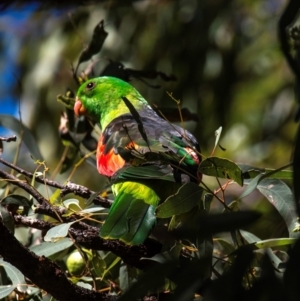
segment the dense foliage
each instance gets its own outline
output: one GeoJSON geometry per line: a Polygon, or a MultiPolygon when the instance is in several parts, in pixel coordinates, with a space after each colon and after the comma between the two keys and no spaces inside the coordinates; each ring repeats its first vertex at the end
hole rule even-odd
{"type": "MultiPolygon", "coordinates": [[[[284,4],[280,1],[254,1],[242,3],[221,1],[215,3],[187,1],[129,1],[125,4],[107,1],[100,5],[37,11],[32,6],[28,26],[17,38],[20,45],[25,45],[16,55],[19,61],[18,78],[9,88],[21,98],[21,111],[13,116],[0,111],[0,124],[18,135],[17,139],[8,132],[1,139],[1,155],[0,258],[0,299],[13,300],[78,300],[298,300],[300,296],[299,282],[300,260],[299,225],[298,220],[300,137],[294,138],[297,126],[293,121],[296,110],[293,98],[293,78],[287,67],[286,59],[298,85],[300,72],[298,66],[299,29],[292,24],[300,5],[292,0],[279,21],[279,42],[276,36],[278,18],[284,4]],[[158,222],[150,237],[141,245],[132,247],[118,241],[99,238],[99,229],[113,200],[109,181],[96,173],[95,166],[95,150],[100,131],[98,126],[85,117],[76,118],[73,112],[74,96],[81,81],[100,75],[116,76],[132,83],[164,118],[194,132],[200,143],[202,160],[197,170],[204,176],[199,186],[194,183],[183,184],[175,194],[168,197],[157,209],[158,222]],[[34,48],[27,45],[28,39],[36,43],[34,48]],[[295,144],[293,163],[289,160],[295,144]],[[71,68],[64,60],[74,62],[71,68]],[[50,15],[49,21],[45,22],[46,13],[50,15]],[[67,19],[67,9],[73,10],[67,19]],[[85,39],[85,48],[79,42],[85,39]]],[[[169,157],[159,158],[168,162],[169,157]]]]}

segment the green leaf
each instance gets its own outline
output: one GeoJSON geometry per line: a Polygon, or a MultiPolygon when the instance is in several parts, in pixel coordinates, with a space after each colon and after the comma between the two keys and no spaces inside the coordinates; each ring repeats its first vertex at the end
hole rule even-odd
{"type": "Polygon", "coordinates": [[[23,211],[22,213],[23,215],[27,215],[32,203],[30,200],[25,197],[21,195],[13,194],[11,194],[2,199],[1,204],[2,206],[13,205],[17,206],[18,207],[23,207],[23,211]]]}
{"type": "Polygon", "coordinates": [[[0,206],[0,220],[13,234],[14,232],[15,226],[13,217],[12,216],[6,209],[6,208],[0,206]]]}
{"type": "Polygon", "coordinates": [[[214,269],[218,271],[221,275],[224,271],[228,270],[232,263],[232,257],[229,255],[235,251],[235,247],[234,247],[232,242],[227,241],[226,239],[220,238],[214,238],[214,252],[214,256],[213,261],[212,259],[214,269]],[[224,261],[225,257],[227,259],[224,261]]]}
{"type": "MultiPolygon", "coordinates": [[[[242,230],[240,230],[240,232],[245,240],[250,244],[255,244],[261,240],[260,238],[249,232],[242,230]]],[[[273,252],[271,248],[266,248],[266,250],[265,250],[269,257],[274,267],[278,270],[279,266],[282,262],[273,252]]]]}
{"type": "Polygon", "coordinates": [[[13,285],[21,292],[26,292],[27,288],[27,287],[24,275],[15,267],[2,259],[0,259],[0,266],[2,266],[5,270],[5,271],[12,282],[13,285]]]}
{"type": "Polygon", "coordinates": [[[218,144],[219,146],[222,150],[226,150],[224,149],[219,145],[219,141],[221,136],[222,130],[222,126],[218,128],[215,132],[215,143],[214,147],[212,151],[212,153],[213,155],[217,146],[218,144]]]}
{"type": "Polygon", "coordinates": [[[10,294],[17,286],[18,285],[10,285],[4,286],[0,285],[0,298],[1,300],[10,294]]]}
{"type": "Polygon", "coordinates": [[[121,290],[124,291],[128,290],[128,289],[131,284],[131,282],[129,278],[128,268],[127,264],[125,264],[122,262],[119,272],[119,285],[121,290]]]}
{"type": "Polygon", "coordinates": [[[238,200],[248,195],[253,191],[255,190],[259,182],[266,178],[271,178],[282,171],[286,168],[290,166],[290,164],[284,166],[274,170],[272,170],[266,173],[261,173],[257,175],[254,179],[249,182],[245,181],[245,184],[248,185],[247,187],[238,199],[238,200]]]}
{"type": "Polygon", "coordinates": [[[106,210],[106,208],[99,206],[96,207],[88,208],[80,211],[79,213],[91,213],[100,212],[104,210],[106,210]]]}
{"type": "Polygon", "coordinates": [[[93,286],[92,288],[92,285],[85,282],[80,281],[75,284],[81,287],[85,288],[89,290],[92,290],[93,286]]]}
{"type": "Polygon", "coordinates": [[[245,190],[243,192],[239,197],[238,200],[242,199],[243,198],[253,192],[256,188],[259,182],[260,181],[262,180],[264,176],[263,174],[259,174],[252,180],[248,183],[246,180],[245,183],[247,186],[245,190]]]}
{"type": "Polygon", "coordinates": [[[40,256],[50,257],[51,256],[72,246],[74,244],[73,243],[70,239],[66,238],[64,238],[54,243],[46,242],[42,242],[41,244],[32,246],[29,249],[37,255],[40,256]]]}
{"type": "Polygon", "coordinates": [[[273,173],[268,177],[271,178],[275,178],[283,180],[292,180],[294,175],[293,171],[289,170],[282,170],[276,171],[276,169],[273,169],[265,168],[267,174],[273,173]],[[275,173],[272,172],[274,171],[275,173]]]}
{"type": "Polygon", "coordinates": [[[295,243],[297,239],[293,238],[279,238],[275,239],[270,239],[259,241],[255,243],[255,246],[260,249],[266,248],[270,248],[275,247],[288,245],[293,244],[295,243]]]}
{"type": "Polygon", "coordinates": [[[206,175],[221,178],[231,179],[233,180],[241,186],[243,186],[243,182],[242,171],[240,167],[238,165],[231,161],[227,159],[216,157],[208,157],[200,163],[198,171],[206,175]]]}
{"type": "Polygon", "coordinates": [[[267,177],[271,178],[275,178],[285,180],[292,180],[293,178],[293,171],[289,170],[281,170],[266,168],[259,168],[248,165],[242,164],[238,164],[238,165],[242,170],[244,179],[248,179],[255,178],[257,175],[262,174],[271,174],[267,177]]]}
{"type": "Polygon", "coordinates": [[[41,154],[36,141],[30,130],[23,124],[17,119],[13,116],[9,115],[5,115],[1,114],[0,117],[0,126],[10,129],[16,133],[19,134],[23,131],[23,140],[28,149],[32,156],[36,159],[42,160],[43,158],[41,154]]]}
{"type": "Polygon", "coordinates": [[[230,254],[235,251],[233,244],[222,238],[214,238],[214,246],[217,251],[218,251],[217,254],[221,256],[217,256],[223,258],[224,257],[230,254]]]}
{"type": "Polygon", "coordinates": [[[165,202],[158,206],[156,210],[156,216],[160,218],[166,218],[187,212],[197,205],[200,202],[203,191],[203,188],[199,187],[196,183],[186,183],[180,187],[177,193],[167,198],[165,202]]]}
{"type": "Polygon", "coordinates": [[[214,195],[210,193],[206,193],[204,196],[204,198],[203,202],[204,208],[206,211],[207,212],[211,211],[210,210],[210,206],[213,199],[214,195]]]}
{"type": "Polygon", "coordinates": [[[69,209],[70,206],[73,205],[77,206],[80,210],[81,209],[79,204],[79,200],[77,199],[68,199],[64,201],[63,200],[63,205],[67,208],[69,209]]]}
{"type": "Polygon", "coordinates": [[[276,208],[283,218],[287,226],[290,236],[292,237],[299,236],[293,230],[298,226],[299,226],[297,213],[296,211],[294,199],[293,194],[289,187],[285,183],[280,180],[276,179],[263,179],[257,186],[257,188],[269,201],[272,205],[276,208]]]}
{"type": "Polygon", "coordinates": [[[60,240],[68,235],[68,231],[71,225],[75,223],[77,221],[73,221],[75,222],[64,223],[54,227],[48,230],[47,234],[45,235],[44,240],[47,242],[56,242],[60,240]]]}
{"type": "Polygon", "coordinates": [[[218,145],[220,137],[221,137],[222,130],[222,126],[218,128],[215,132],[215,138],[216,136],[215,140],[215,144],[214,147],[215,149],[217,145],[218,145]]]}

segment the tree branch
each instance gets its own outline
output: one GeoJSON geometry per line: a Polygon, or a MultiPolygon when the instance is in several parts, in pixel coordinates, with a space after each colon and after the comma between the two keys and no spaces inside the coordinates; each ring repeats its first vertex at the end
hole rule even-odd
{"type": "MultiPolygon", "coordinates": [[[[72,225],[69,230],[70,233],[75,240],[75,242],[87,248],[96,250],[111,251],[121,258],[126,263],[141,269],[145,268],[145,266],[149,265],[149,262],[139,260],[143,257],[152,257],[161,251],[161,244],[148,238],[142,245],[136,246],[129,246],[117,240],[105,240],[99,237],[99,229],[80,221],[72,225]]],[[[39,204],[35,210],[35,213],[43,214],[64,222],[76,221],[79,217],[75,214],[68,216],[62,216],[67,212],[64,208],[52,206],[43,196],[28,183],[20,180],[14,176],[0,169],[0,177],[23,189],[34,197],[39,203],[39,204]]],[[[15,215],[14,218],[16,223],[43,230],[51,229],[52,225],[43,221],[35,220],[17,215],[15,215]]],[[[80,191],[88,190],[87,188],[76,184],[72,184],[67,187],[72,188],[73,193],[78,187],[84,187],[80,191]]],[[[59,184],[53,181],[47,180],[46,181],[50,182],[57,187],[59,184]]],[[[26,171],[21,171],[22,174],[26,175],[31,174],[26,171]]],[[[20,168],[14,166],[14,169],[20,172],[20,168]]],[[[40,179],[43,184],[45,179],[40,179]]],[[[0,158],[0,162],[5,161],[0,158]]]]}
{"type": "MultiPolygon", "coordinates": [[[[92,195],[97,193],[91,190],[90,190],[84,186],[76,184],[69,182],[65,185],[63,185],[55,181],[44,178],[41,176],[35,176],[34,174],[24,170],[21,168],[11,163],[4,160],[4,159],[0,158],[0,163],[1,163],[15,170],[19,173],[31,179],[35,177],[35,181],[42,184],[50,186],[56,188],[61,189],[61,196],[65,196],[69,193],[74,193],[74,194],[82,197],[88,199],[92,195]]],[[[93,199],[93,201],[102,206],[106,208],[108,208],[111,206],[112,202],[111,200],[101,197],[98,196],[93,199]]]]}
{"type": "MultiPolygon", "coordinates": [[[[33,187],[27,183],[8,173],[0,169],[0,178],[2,178],[8,182],[10,182],[15,185],[21,188],[27,192],[35,198],[40,205],[48,205],[48,201],[33,187]]],[[[0,161],[2,160],[0,157],[0,161]]]]}
{"type": "MultiPolygon", "coordinates": [[[[110,251],[121,257],[124,262],[140,269],[144,269],[150,262],[139,260],[143,257],[147,257],[149,258],[155,255],[161,251],[161,244],[153,240],[149,239],[144,242],[144,244],[137,246],[129,246],[117,240],[106,240],[102,239],[99,235],[99,228],[91,226],[82,222],[79,222],[72,225],[69,230],[70,233],[75,240],[75,242],[88,249],[110,251]]],[[[15,222],[22,225],[41,230],[48,230],[54,226],[50,223],[37,219],[33,219],[19,215],[15,215],[14,218],[15,222]]]]}
{"type": "Polygon", "coordinates": [[[50,223],[42,220],[37,219],[33,219],[20,215],[14,215],[14,219],[16,224],[23,225],[23,226],[37,229],[42,230],[48,230],[54,226],[50,223]]]}
{"type": "Polygon", "coordinates": [[[111,301],[116,300],[116,297],[110,296],[80,287],[70,282],[60,267],[44,256],[40,257],[31,252],[22,245],[20,243],[6,227],[0,221],[0,253],[7,262],[9,262],[19,269],[22,273],[34,283],[49,293],[55,298],[62,301],[72,301],[76,300],[87,301],[93,301],[97,300],[102,301],[111,301]]]}

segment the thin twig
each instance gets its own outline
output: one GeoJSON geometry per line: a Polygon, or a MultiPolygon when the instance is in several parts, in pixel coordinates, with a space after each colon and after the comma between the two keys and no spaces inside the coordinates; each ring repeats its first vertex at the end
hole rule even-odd
{"type": "Polygon", "coordinates": [[[13,142],[11,141],[15,142],[17,139],[16,135],[15,135],[8,137],[4,137],[0,136],[0,140],[2,141],[9,142],[13,142]]]}
{"type": "MultiPolygon", "coordinates": [[[[61,196],[65,196],[69,193],[74,193],[74,194],[82,197],[88,199],[91,195],[95,194],[95,192],[91,190],[90,190],[84,186],[76,184],[71,182],[67,182],[67,184],[63,185],[55,181],[47,179],[42,176],[35,176],[35,181],[45,185],[46,184],[49,186],[56,188],[61,189],[61,196]]],[[[21,174],[31,179],[34,177],[34,174],[23,169],[11,163],[4,160],[4,159],[0,158],[0,163],[1,163],[17,171],[21,174]]],[[[108,199],[98,196],[93,199],[93,201],[102,206],[106,208],[110,207],[113,201],[108,199]]]]}
{"type": "Polygon", "coordinates": [[[33,187],[24,181],[22,181],[16,177],[0,169],[0,178],[2,178],[6,180],[8,182],[12,183],[17,186],[21,188],[27,192],[35,198],[40,205],[48,205],[48,201],[33,187]]]}

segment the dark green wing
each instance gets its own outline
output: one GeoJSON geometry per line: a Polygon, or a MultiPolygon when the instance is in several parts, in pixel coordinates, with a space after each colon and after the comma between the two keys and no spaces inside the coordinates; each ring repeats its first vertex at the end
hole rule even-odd
{"type": "Polygon", "coordinates": [[[104,154],[109,152],[113,149],[115,154],[120,155],[129,165],[137,166],[152,162],[167,165],[169,164],[182,173],[188,174],[194,182],[198,177],[197,172],[197,168],[201,160],[199,153],[199,146],[194,136],[190,133],[175,125],[172,125],[158,116],[153,110],[149,109],[139,113],[140,117],[147,139],[142,134],[135,118],[130,114],[123,115],[113,120],[106,128],[102,135],[104,147],[104,154]]]}

